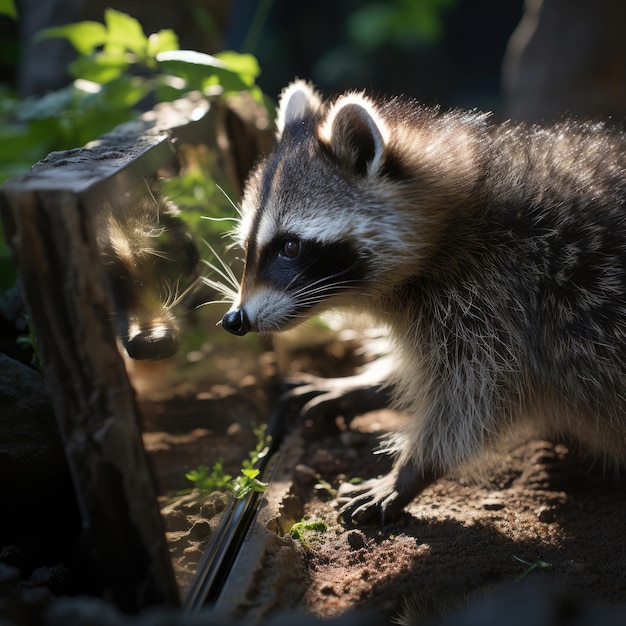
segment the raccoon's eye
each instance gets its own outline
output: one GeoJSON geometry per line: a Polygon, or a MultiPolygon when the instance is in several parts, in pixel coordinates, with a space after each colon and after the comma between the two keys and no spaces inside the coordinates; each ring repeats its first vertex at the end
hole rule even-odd
{"type": "Polygon", "coordinates": [[[299,255],[300,251],[300,242],[295,239],[287,239],[283,244],[281,250],[281,255],[291,259],[295,258],[299,255]]]}

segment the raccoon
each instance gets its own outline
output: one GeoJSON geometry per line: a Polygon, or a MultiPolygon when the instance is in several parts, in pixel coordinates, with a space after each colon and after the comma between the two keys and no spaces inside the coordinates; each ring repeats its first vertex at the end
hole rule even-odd
{"type": "Polygon", "coordinates": [[[420,491],[443,474],[481,456],[483,450],[521,424],[537,427],[545,434],[572,438],[607,460],[622,463],[626,452],[626,137],[600,123],[565,121],[548,128],[494,122],[487,113],[443,111],[403,99],[376,100],[362,93],[347,93],[325,103],[311,85],[297,80],[282,93],[278,107],[276,149],[252,172],[245,190],[238,233],[245,249],[245,268],[236,302],[222,319],[223,328],[237,335],[282,331],[331,306],[366,311],[388,327],[394,346],[396,368],[389,381],[395,406],[411,415],[405,426],[391,436],[384,447],[395,458],[390,474],[357,486],[342,485],[339,494],[343,517],[358,523],[393,520],[420,491]]]}
{"type": "Polygon", "coordinates": [[[115,205],[106,202],[96,219],[97,240],[114,305],[113,313],[119,341],[130,358],[140,360],[158,360],[174,356],[179,349],[182,319],[191,306],[193,292],[199,283],[200,254],[175,204],[146,186],[121,198],[115,205]]]}

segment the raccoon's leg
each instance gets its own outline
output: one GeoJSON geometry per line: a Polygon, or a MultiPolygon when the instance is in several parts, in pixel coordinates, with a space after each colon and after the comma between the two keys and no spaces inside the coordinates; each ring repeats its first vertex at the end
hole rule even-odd
{"type": "Polygon", "coordinates": [[[440,383],[432,377],[424,386],[425,391],[414,398],[414,413],[408,422],[389,438],[387,448],[396,457],[390,474],[355,486],[342,484],[338,494],[341,515],[346,519],[362,523],[391,520],[427,486],[448,471],[471,460],[491,441],[498,438],[501,431],[518,419],[515,409],[519,404],[518,395],[508,398],[500,393],[504,385],[493,384],[494,377],[487,379],[488,385],[479,386],[471,364],[457,368],[456,381],[471,381],[451,387],[444,382],[440,383]]]}
{"type": "Polygon", "coordinates": [[[380,478],[369,480],[359,485],[352,485],[345,483],[340,486],[337,496],[337,501],[340,506],[340,513],[345,521],[361,524],[380,522],[384,524],[397,518],[405,507],[424,489],[439,477],[435,472],[424,470],[420,471],[412,462],[405,465],[398,464],[386,475],[380,478]]]}

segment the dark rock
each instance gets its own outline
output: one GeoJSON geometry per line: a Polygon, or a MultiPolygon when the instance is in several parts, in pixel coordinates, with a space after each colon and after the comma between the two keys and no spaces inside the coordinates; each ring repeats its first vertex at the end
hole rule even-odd
{"type": "Polygon", "coordinates": [[[358,530],[350,530],[347,535],[347,539],[350,546],[353,550],[357,550],[365,547],[366,543],[364,533],[358,530]]]}
{"type": "Polygon", "coordinates": [[[4,501],[14,498],[27,499],[34,502],[40,494],[47,494],[61,482],[67,480],[68,474],[63,448],[57,428],[49,389],[36,371],[0,353],[0,475],[11,479],[0,481],[0,498],[4,501]]]}
{"type": "Polygon", "coordinates": [[[0,562],[0,587],[7,585],[14,584],[18,582],[20,578],[21,574],[20,570],[16,567],[0,562]]]}
{"type": "Polygon", "coordinates": [[[60,564],[55,566],[43,566],[36,569],[31,575],[29,581],[29,585],[34,587],[39,586],[46,586],[54,593],[62,592],[67,583],[69,574],[68,568],[64,565],[60,564]]]}

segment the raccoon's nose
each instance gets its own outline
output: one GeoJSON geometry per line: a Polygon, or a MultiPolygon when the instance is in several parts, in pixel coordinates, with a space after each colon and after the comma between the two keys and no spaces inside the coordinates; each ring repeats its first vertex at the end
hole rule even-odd
{"type": "Polygon", "coordinates": [[[222,327],[234,335],[242,336],[247,334],[250,330],[250,325],[247,317],[243,309],[235,309],[227,312],[222,319],[222,327]]]}
{"type": "Polygon", "coordinates": [[[174,330],[157,323],[154,327],[147,327],[130,339],[124,341],[124,345],[129,356],[134,359],[139,360],[157,360],[169,358],[173,356],[177,353],[179,346],[179,342],[177,334],[174,330]]]}

